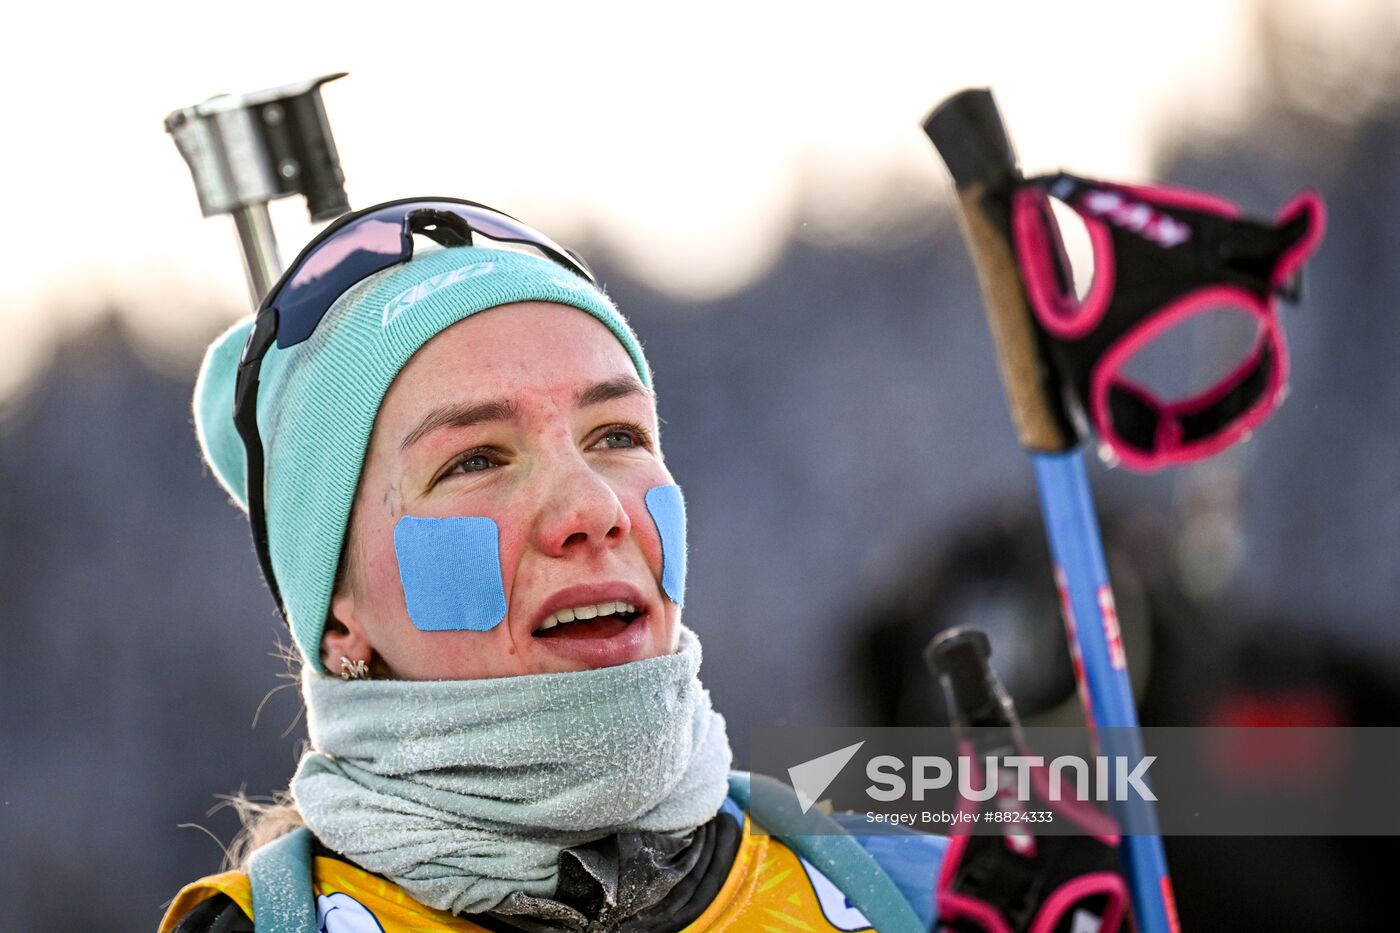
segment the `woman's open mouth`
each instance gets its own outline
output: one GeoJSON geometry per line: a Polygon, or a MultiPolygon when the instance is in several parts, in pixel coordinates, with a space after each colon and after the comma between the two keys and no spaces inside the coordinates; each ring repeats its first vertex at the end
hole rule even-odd
{"type": "Polygon", "coordinates": [[[599,603],[562,609],[548,616],[532,634],[536,638],[567,639],[606,639],[618,635],[643,614],[634,604],[621,601],[606,601],[599,603]]]}

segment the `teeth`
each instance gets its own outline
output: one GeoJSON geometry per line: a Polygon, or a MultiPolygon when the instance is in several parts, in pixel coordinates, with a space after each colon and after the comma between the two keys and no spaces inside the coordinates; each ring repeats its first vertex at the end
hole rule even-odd
{"type": "Polygon", "coordinates": [[[622,601],[614,601],[591,605],[562,609],[552,614],[543,621],[540,626],[541,630],[552,628],[561,623],[565,623],[577,620],[586,620],[598,617],[624,613],[635,614],[638,610],[633,604],[622,601]]]}

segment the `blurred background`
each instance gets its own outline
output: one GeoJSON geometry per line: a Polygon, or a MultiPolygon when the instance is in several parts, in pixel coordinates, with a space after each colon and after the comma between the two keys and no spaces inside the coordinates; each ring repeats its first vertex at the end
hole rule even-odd
{"type": "MultiPolygon", "coordinates": [[[[861,4],[838,13],[808,5],[422,4],[364,13],[252,2],[225,9],[174,4],[113,4],[74,20],[59,4],[27,9],[6,36],[0,74],[8,141],[0,153],[8,218],[0,233],[0,621],[7,656],[0,680],[0,891],[8,929],[152,929],[179,886],[217,868],[238,822],[216,795],[284,788],[305,733],[275,645],[284,635],[259,578],[246,525],[199,461],[188,405],[200,352],[217,332],[250,309],[231,221],[200,218],[189,173],[160,122],[167,112],[208,98],[348,70],[323,92],[354,207],[413,194],[452,194],[500,206],[584,253],[643,338],[657,375],[668,460],[690,503],[692,559],[686,618],[707,646],[703,676],[728,724],[740,767],[755,725],[931,723],[944,715],[915,659],[930,635],[951,624],[975,623],[991,633],[998,667],[1029,720],[1064,722],[1076,712],[1028,461],[1015,444],[946,177],[917,124],[939,99],[967,85],[993,86],[1029,174],[1059,167],[1116,180],[1158,180],[1216,191],[1267,217],[1303,185],[1327,198],[1331,228],[1306,274],[1304,304],[1284,311],[1294,359],[1290,400],[1250,441],[1204,464],[1151,476],[1092,469],[1145,724],[1398,724],[1400,515],[1400,265],[1400,3],[1183,0],[1174,4],[861,4]]],[[[1185,929],[1385,929],[1384,849],[1372,839],[1173,840],[1168,841],[1185,929]]],[[[1168,344],[1148,368],[1161,377],[1214,372],[1219,342],[1204,328],[1168,344]]],[[[314,231],[298,198],[272,205],[285,257],[314,231]]]]}

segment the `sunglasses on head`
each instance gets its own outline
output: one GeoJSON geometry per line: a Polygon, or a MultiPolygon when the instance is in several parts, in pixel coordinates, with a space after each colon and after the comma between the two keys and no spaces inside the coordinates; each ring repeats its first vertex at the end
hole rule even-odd
{"type": "Polygon", "coordinates": [[[286,611],[271,563],[266,520],[264,452],[257,423],[257,398],[261,363],[273,344],[284,350],[308,340],[337,298],[367,277],[413,258],[413,235],[424,235],[445,247],[471,246],[479,235],[496,242],[530,247],[596,286],[596,279],[582,258],[507,214],[475,202],[442,197],[405,199],[383,203],[341,216],[308,244],[263,299],[241,355],[236,378],[233,418],[247,454],[247,492],[249,517],[260,566],[280,610],[286,611]]]}

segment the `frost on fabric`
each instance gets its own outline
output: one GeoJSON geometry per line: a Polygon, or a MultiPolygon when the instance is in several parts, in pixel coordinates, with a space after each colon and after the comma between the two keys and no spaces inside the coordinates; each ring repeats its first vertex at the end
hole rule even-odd
{"type": "Polygon", "coordinates": [[[593,843],[617,833],[682,833],[708,822],[723,804],[732,757],[723,722],[698,678],[699,641],[685,629],[677,654],[608,668],[564,674],[523,675],[498,682],[347,681],[309,674],[303,681],[313,751],[304,756],[290,787],[307,825],[325,845],[368,870],[385,875],[427,906],[458,912],[488,912],[512,894],[546,897],[557,891],[560,851],[593,843]]]}
{"type": "Polygon", "coordinates": [[[315,925],[316,915],[311,896],[309,858],[310,836],[303,831],[280,839],[254,856],[252,873],[255,921],[270,928],[304,929],[315,925]]]}

